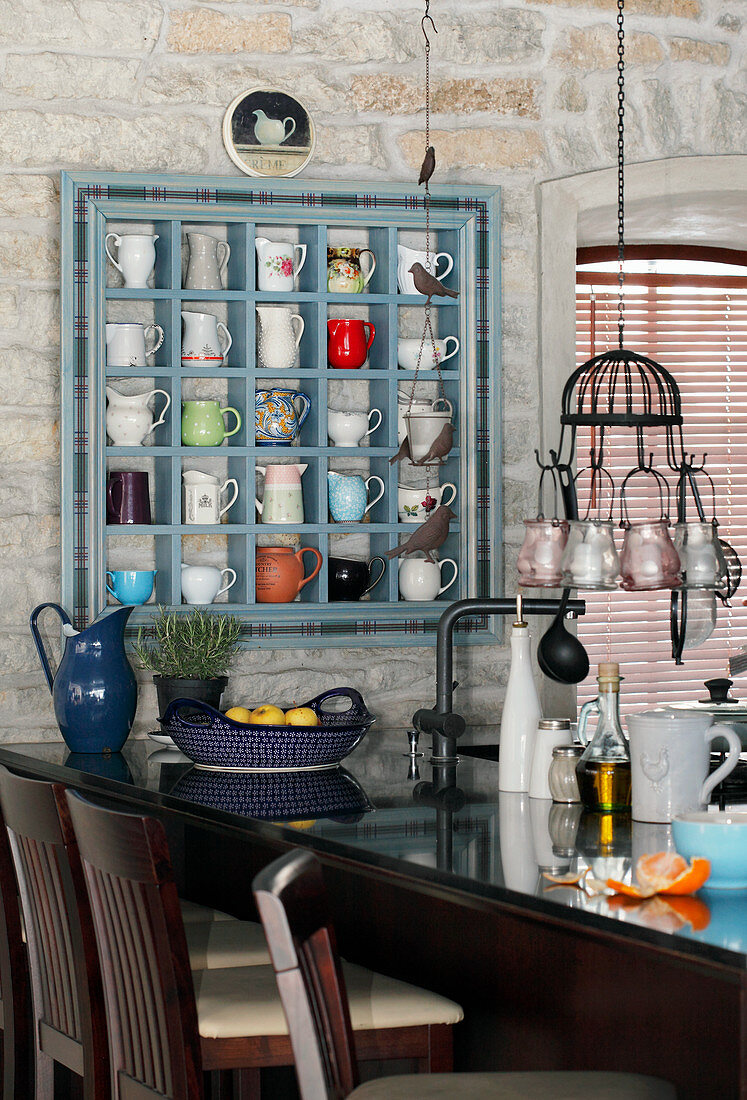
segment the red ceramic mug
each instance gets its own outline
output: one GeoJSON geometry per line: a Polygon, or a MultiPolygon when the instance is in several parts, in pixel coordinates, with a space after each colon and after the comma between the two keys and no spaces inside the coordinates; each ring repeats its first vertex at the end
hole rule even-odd
{"type": "Polygon", "coordinates": [[[338,368],[359,368],[363,366],[375,334],[375,326],[372,322],[352,319],[332,319],[327,321],[328,329],[328,360],[331,366],[338,368]]]}

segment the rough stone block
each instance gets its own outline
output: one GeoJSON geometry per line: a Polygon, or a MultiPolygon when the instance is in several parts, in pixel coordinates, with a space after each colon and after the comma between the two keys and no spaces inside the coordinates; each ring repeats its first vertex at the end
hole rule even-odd
{"type": "Polygon", "coordinates": [[[8,287],[0,287],[0,331],[5,330],[11,330],[16,328],[19,320],[18,301],[18,293],[14,288],[8,287]]]}
{"type": "Polygon", "coordinates": [[[67,99],[74,88],[76,99],[119,100],[129,103],[134,98],[139,62],[134,60],[48,53],[35,54],[9,55],[6,61],[4,87],[6,92],[42,100],[67,99]]]}
{"type": "Polygon", "coordinates": [[[0,116],[0,157],[8,163],[26,166],[77,166],[121,171],[123,165],[136,165],[143,171],[177,170],[183,172],[204,170],[208,162],[207,150],[214,135],[213,128],[192,114],[181,117],[170,115],[160,118],[151,114],[133,118],[121,118],[110,115],[93,116],[25,110],[5,110],[0,116]]]}
{"type": "Polygon", "coordinates": [[[2,185],[0,189],[0,216],[13,218],[34,217],[59,220],[59,186],[57,178],[43,175],[6,174],[1,177],[2,185]]]}
{"type": "MultiPolygon", "coordinates": [[[[537,98],[540,82],[523,78],[506,78],[490,80],[471,79],[443,80],[434,82],[432,94],[432,109],[434,113],[455,113],[461,115],[483,112],[505,116],[537,118],[539,113],[537,98]]],[[[383,111],[396,114],[418,113],[424,107],[424,94],[421,80],[383,73],[357,75],[351,82],[351,99],[362,111],[383,111]]]]}
{"type": "MultiPolygon", "coordinates": [[[[627,0],[625,7],[628,14],[636,13],[644,16],[661,17],[671,17],[685,19],[698,19],[702,12],[702,6],[699,0],[627,0]]],[[[537,0],[541,3],[551,4],[559,10],[565,7],[574,7],[595,8],[611,12],[615,12],[617,8],[617,0],[537,0]]]]}
{"type": "Polygon", "coordinates": [[[170,24],[167,36],[167,46],[172,52],[187,53],[275,53],[288,51],[291,46],[291,20],[287,14],[277,13],[240,18],[207,8],[194,8],[186,10],[172,9],[170,16],[170,24]]]}
{"type": "Polygon", "coordinates": [[[59,291],[53,290],[33,289],[22,287],[12,293],[17,294],[17,302],[14,314],[10,305],[7,314],[7,323],[3,324],[3,291],[0,289],[0,329],[6,328],[13,331],[13,338],[16,343],[37,350],[45,351],[57,347],[59,342],[59,291]]]}
{"type": "Polygon", "coordinates": [[[46,406],[59,407],[59,356],[32,349],[14,346],[0,350],[0,406],[21,406],[35,408],[46,406]],[[19,379],[23,379],[23,383],[19,386],[19,379]]]}
{"type": "MultiPolygon", "coordinates": [[[[600,24],[590,27],[569,27],[560,32],[552,57],[552,63],[561,67],[586,72],[601,71],[617,67],[617,37],[615,28],[611,25],[600,24]]],[[[625,57],[627,66],[639,65],[650,66],[665,59],[665,51],[660,41],[653,34],[633,32],[626,35],[625,57]]]]}
{"type": "MultiPolygon", "coordinates": [[[[439,165],[445,170],[468,168],[478,168],[488,172],[508,168],[536,168],[543,164],[546,156],[544,141],[541,133],[535,130],[500,130],[488,128],[432,132],[432,139],[438,151],[439,165]]],[[[408,164],[414,171],[421,165],[423,152],[423,134],[417,130],[403,134],[398,141],[408,164]]]]}
{"type": "Polygon", "coordinates": [[[315,161],[333,165],[345,165],[354,164],[369,165],[380,168],[386,167],[386,159],[377,128],[372,126],[351,126],[329,127],[320,125],[317,129],[317,140],[314,156],[315,161]]]}
{"type": "Polygon", "coordinates": [[[691,61],[701,64],[725,67],[729,62],[731,54],[730,47],[725,44],[685,38],[672,38],[669,43],[670,55],[673,61],[691,61]]]}
{"type": "Polygon", "coordinates": [[[558,110],[574,113],[583,113],[588,105],[588,100],[581,84],[575,77],[568,77],[562,81],[555,94],[554,105],[558,110]]]}
{"type": "Polygon", "coordinates": [[[59,458],[59,424],[57,419],[40,413],[25,412],[17,408],[0,409],[0,455],[4,464],[32,461],[47,462],[57,462],[59,458]]]}
{"type": "Polygon", "coordinates": [[[27,49],[34,46],[103,51],[110,53],[141,53],[151,51],[158,37],[163,17],[162,6],[155,0],[133,0],[113,6],[111,0],[56,0],[52,4],[45,0],[0,0],[0,44],[15,47],[22,42],[27,49]]]}
{"type": "Polygon", "coordinates": [[[42,236],[18,230],[7,230],[0,228],[0,269],[7,272],[12,270],[16,279],[22,281],[44,282],[59,279],[59,243],[56,238],[49,236],[42,236]]]}

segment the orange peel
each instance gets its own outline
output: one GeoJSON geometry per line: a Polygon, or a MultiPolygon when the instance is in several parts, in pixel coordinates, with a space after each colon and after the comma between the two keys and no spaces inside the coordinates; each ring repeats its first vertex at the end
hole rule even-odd
{"type": "Polygon", "coordinates": [[[636,875],[639,885],[629,885],[614,879],[608,879],[606,885],[617,893],[635,899],[647,899],[657,894],[661,895],[682,896],[692,895],[704,885],[710,874],[710,860],[698,857],[694,857],[689,864],[682,856],[672,852],[659,852],[641,855],[636,865],[636,875]]]}

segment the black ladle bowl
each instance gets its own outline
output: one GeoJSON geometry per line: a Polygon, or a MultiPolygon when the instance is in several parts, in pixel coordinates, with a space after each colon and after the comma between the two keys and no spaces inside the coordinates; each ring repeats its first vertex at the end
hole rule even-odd
{"type": "Polygon", "coordinates": [[[570,594],[570,589],[566,588],[563,593],[558,611],[552,623],[539,642],[537,650],[537,657],[540,668],[545,675],[557,682],[567,684],[579,683],[587,677],[590,667],[589,657],[582,643],[566,629],[564,618],[566,608],[570,594]]]}

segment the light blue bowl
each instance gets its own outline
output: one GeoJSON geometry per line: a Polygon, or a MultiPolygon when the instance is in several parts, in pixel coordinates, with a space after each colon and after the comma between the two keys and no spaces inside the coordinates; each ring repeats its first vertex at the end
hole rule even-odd
{"type": "Polygon", "coordinates": [[[699,811],[676,816],[671,824],[676,851],[685,858],[702,857],[709,859],[711,864],[711,874],[705,886],[706,890],[747,890],[747,812],[715,812],[699,811]]]}

